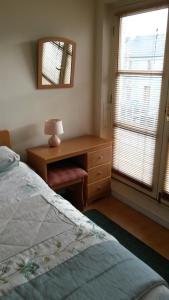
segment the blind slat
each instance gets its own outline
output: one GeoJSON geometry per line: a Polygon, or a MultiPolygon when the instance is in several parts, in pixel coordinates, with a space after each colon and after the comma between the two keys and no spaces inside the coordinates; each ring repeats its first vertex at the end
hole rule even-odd
{"type": "Polygon", "coordinates": [[[127,130],[137,133],[141,133],[140,134],[149,136],[156,137],[156,135],[153,131],[149,130],[145,130],[141,128],[122,124],[119,122],[114,122],[114,127],[116,127],[127,130]]]}

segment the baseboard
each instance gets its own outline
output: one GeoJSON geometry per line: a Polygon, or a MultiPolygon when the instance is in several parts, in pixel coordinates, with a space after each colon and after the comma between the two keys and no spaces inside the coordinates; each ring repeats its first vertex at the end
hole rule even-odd
{"type": "Polygon", "coordinates": [[[118,181],[119,180],[112,179],[112,196],[130,206],[142,213],[156,222],[169,229],[169,208],[145,195],[138,191],[137,191],[130,187],[118,181]]]}

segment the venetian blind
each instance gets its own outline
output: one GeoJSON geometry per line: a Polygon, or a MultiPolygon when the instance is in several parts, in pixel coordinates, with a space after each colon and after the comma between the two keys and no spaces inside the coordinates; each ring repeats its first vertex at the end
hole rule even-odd
{"type": "Polygon", "coordinates": [[[118,68],[116,76],[115,95],[115,102],[113,120],[114,151],[113,156],[113,170],[126,176],[137,182],[145,185],[151,188],[153,177],[153,172],[159,112],[161,88],[163,72],[163,65],[166,35],[167,17],[168,9],[160,9],[158,10],[150,11],[143,13],[122,17],[120,21],[119,51],[118,68]]]}
{"type": "Polygon", "coordinates": [[[166,164],[166,172],[164,182],[164,191],[167,195],[169,198],[169,144],[168,147],[168,152],[166,164]]]}

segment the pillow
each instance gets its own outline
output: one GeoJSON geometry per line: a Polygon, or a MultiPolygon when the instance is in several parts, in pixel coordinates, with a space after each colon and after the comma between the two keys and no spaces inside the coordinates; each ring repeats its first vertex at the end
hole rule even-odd
{"type": "Polygon", "coordinates": [[[14,167],[19,165],[20,157],[20,156],[6,146],[0,146],[0,173],[9,170],[14,167]]]}

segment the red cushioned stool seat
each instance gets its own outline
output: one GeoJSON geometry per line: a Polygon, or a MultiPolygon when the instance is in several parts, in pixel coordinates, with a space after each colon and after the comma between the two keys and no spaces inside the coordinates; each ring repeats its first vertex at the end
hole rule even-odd
{"type": "Polygon", "coordinates": [[[79,167],[73,166],[71,167],[62,167],[48,170],[48,183],[51,188],[56,187],[61,185],[65,185],[70,182],[72,182],[78,180],[83,180],[86,175],[87,177],[87,172],[81,168],[79,167]]]}
{"type": "Polygon", "coordinates": [[[76,185],[77,199],[75,199],[78,203],[77,207],[81,210],[83,210],[85,204],[84,201],[84,194],[83,187],[84,181],[88,174],[85,170],[75,165],[71,164],[69,165],[61,166],[49,168],[47,172],[48,180],[48,184],[52,189],[57,190],[62,188],[65,187],[76,185]]]}

